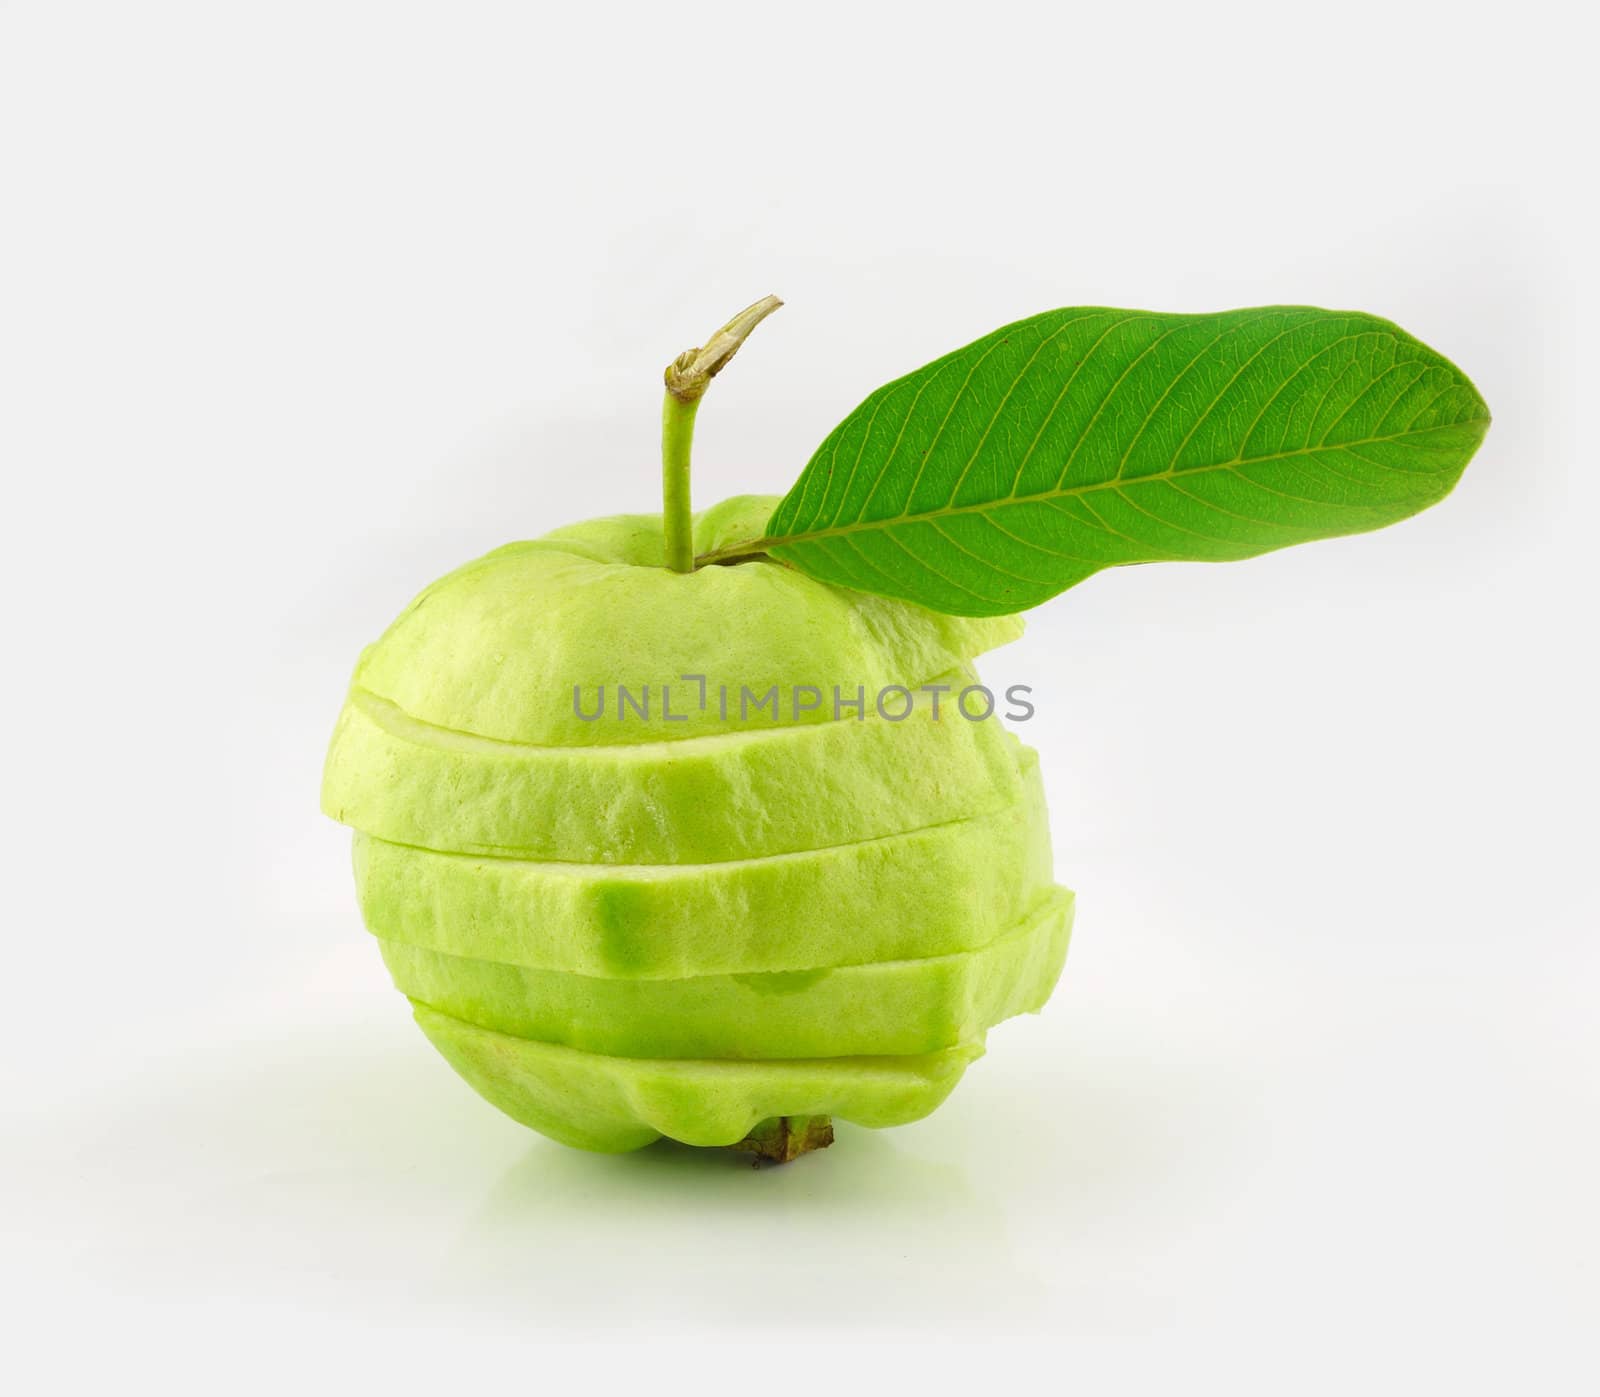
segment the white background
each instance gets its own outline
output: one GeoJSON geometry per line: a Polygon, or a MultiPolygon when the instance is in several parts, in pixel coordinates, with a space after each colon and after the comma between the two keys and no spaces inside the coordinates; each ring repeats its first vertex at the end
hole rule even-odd
{"type": "Polygon", "coordinates": [[[1024,1380],[1110,1391],[1594,1391],[1600,1233],[1594,760],[1593,363],[1592,117],[1579,40],[1552,6],[900,5],[149,4],[0,3],[0,423],[6,612],[4,1014],[0,1026],[0,1371],[24,1390],[476,1390],[931,1385],[1024,1380]],[[591,514],[656,508],[659,375],[666,360],[769,289],[788,300],[716,386],[700,419],[696,499],[787,487],[828,429],[871,388],[1014,317],[1078,302],[1192,311],[1295,300],[1389,315],[1472,373],[1497,422],[1454,497],[1400,528],[1229,566],[1137,568],[1100,576],[1046,606],[986,675],[1034,685],[1061,875],[1081,896],[1069,970],[1045,1015],[1007,1025],[939,1114],[773,1171],[663,1148],[620,1159],[580,1155],[520,1130],[460,1085],[412,1026],[356,916],[344,832],[316,813],[320,761],[354,656],[424,582],[488,547],[591,514]]]}

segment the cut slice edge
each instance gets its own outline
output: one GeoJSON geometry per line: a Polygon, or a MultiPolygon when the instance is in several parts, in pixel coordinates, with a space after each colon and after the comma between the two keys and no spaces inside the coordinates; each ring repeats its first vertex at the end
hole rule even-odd
{"type": "Polygon", "coordinates": [[[720,734],[649,748],[525,748],[464,737],[444,744],[366,703],[351,700],[340,715],[325,766],[321,801],[325,814],[389,842],[442,851],[571,863],[650,864],[710,863],[812,849],[901,832],[999,809],[1015,800],[1022,788],[1017,739],[994,717],[976,721],[947,715],[935,722],[927,710],[904,721],[848,720],[754,734],[720,734]]]}
{"type": "Polygon", "coordinates": [[[1038,751],[1018,742],[1015,748],[1017,773],[1027,787],[1005,804],[919,826],[827,844],[756,855],[697,862],[592,862],[541,857],[528,851],[502,848],[491,852],[465,851],[411,844],[354,829],[358,841],[461,864],[490,860],[529,872],[596,881],[631,879],[662,881],[692,880],[751,867],[791,865],[815,858],[878,846],[888,846],[963,826],[973,826],[1043,805],[1038,751]]]}
{"type": "Polygon", "coordinates": [[[469,959],[604,978],[679,979],[709,975],[788,972],[956,953],[977,948],[1013,929],[1053,888],[1053,860],[1045,798],[1034,754],[1021,748],[1021,796],[1000,810],[881,838],[757,858],[696,865],[567,864],[428,851],[356,833],[353,850],[358,895],[366,925],[383,939],[469,959]],[[840,905],[852,909],[846,920],[832,913],[840,905]]]}
{"type": "MultiPolygon", "coordinates": [[[[903,716],[887,717],[874,706],[865,707],[860,716],[799,723],[774,721],[707,733],[630,742],[589,745],[531,743],[444,726],[411,713],[395,700],[355,682],[350,686],[346,702],[364,709],[379,723],[415,745],[490,756],[509,755],[527,759],[586,756],[598,761],[651,764],[671,758],[689,758],[708,751],[791,740],[811,730],[862,725],[896,725],[918,715],[918,709],[941,707],[946,714],[956,704],[950,699],[940,706],[939,696],[980,682],[970,663],[904,687],[911,704],[903,716]],[[919,696],[938,688],[942,694],[925,700],[919,696]]],[[[992,721],[987,717],[963,721],[992,721]]],[[[931,721],[951,721],[946,716],[931,721]]]]}
{"type": "Polygon", "coordinates": [[[412,1001],[466,1022],[511,1036],[630,1058],[709,1058],[748,1061],[935,1053],[982,1034],[999,1022],[1041,1008],[1052,992],[1068,955],[1074,902],[1071,892],[1058,888],[1002,934],[980,948],[948,954],[803,971],[643,980],[593,977],[454,956],[379,939],[384,959],[396,987],[412,1001]]]}
{"type": "Polygon", "coordinates": [[[623,1058],[521,1039],[472,1025],[417,1003],[413,1014],[424,1033],[455,1070],[478,1093],[509,1117],[565,1145],[614,1154],[637,1149],[664,1137],[700,1147],[731,1146],[746,1138],[763,1122],[776,1117],[828,1116],[875,1129],[905,1124],[928,1115],[946,1099],[969,1065],[983,1053],[982,1038],[926,1055],[746,1061],[623,1058]]]}

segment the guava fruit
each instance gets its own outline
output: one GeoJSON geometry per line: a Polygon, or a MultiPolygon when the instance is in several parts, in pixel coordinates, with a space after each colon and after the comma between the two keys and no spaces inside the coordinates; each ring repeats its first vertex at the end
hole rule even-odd
{"type": "Polygon", "coordinates": [[[777,499],[744,495],[692,516],[687,503],[687,441],[700,391],[770,305],[761,303],[669,369],[663,438],[665,513],[596,519],[498,549],[428,586],[360,657],[324,768],[323,810],[355,829],[354,863],[362,913],[421,1028],[462,1077],[511,1117],[568,1144],[601,1151],[632,1150],[663,1136],[699,1146],[740,1146],[780,1160],[831,1142],[833,1116],[880,1128],[925,1116],[948,1095],[996,1022],[1043,1005],[1063,968],[1074,898],[1055,884],[1038,760],[992,716],[992,695],[975,718],[960,700],[979,684],[971,661],[1021,633],[1016,617],[965,618],[819,581],[769,558],[696,570],[693,555],[759,534],[777,499]]]}
{"type": "MultiPolygon", "coordinates": [[[[357,882],[364,916],[425,1031],[464,1078],[507,1113],[558,1139],[596,1149],[632,1149],[664,1134],[691,1144],[734,1145],[777,1119],[839,1117],[870,1125],[902,1124],[942,1102],[996,1021],[1040,1007],[1059,975],[1071,927],[1071,896],[1053,885],[1048,827],[1035,756],[995,720],[963,717],[950,696],[976,681],[971,659],[1020,632],[1015,618],[971,622],[817,582],[770,561],[678,574],[662,567],[661,520],[631,516],[598,520],[492,553],[426,589],[361,659],[326,762],[323,809],[354,827],[357,882]],[[777,722],[724,719],[713,700],[682,724],[580,719],[573,692],[651,683],[697,698],[683,673],[752,688],[912,689],[910,715],[787,713],[777,722]]],[[[742,497],[695,518],[698,547],[770,513],[774,500],[742,497]]]]}

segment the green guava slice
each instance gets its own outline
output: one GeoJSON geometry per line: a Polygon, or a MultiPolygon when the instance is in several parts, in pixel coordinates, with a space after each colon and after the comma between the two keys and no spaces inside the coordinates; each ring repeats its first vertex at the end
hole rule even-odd
{"type": "Polygon", "coordinates": [[[1052,886],[1052,850],[1036,753],[1020,748],[1023,799],[992,813],[883,838],[749,860],[673,865],[598,865],[544,862],[433,852],[357,834],[353,852],[358,896],[368,928],[386,940],[478,960],[600,977],[663,978],[793,970],[942,955],[983,945],[1014,925],[1052,886]]]}
{"type": "Polygon", "coordinates": [[[647,980],[597,978],[452,956],[395,942],[379,942],[395,986],[414,1001],[464,1021],[513,1036],[623,1057],[753,1059],[926,1054],[969,1041],[1004,1019],[1039,1008],[1049,998],[1067,954],[1073,906],[1072,894],[1060,890],[1019,924],[981,948],[956,954],[804,971],[647,980]]]}
{"type": "MultiPolygon", "coordinates": [[[[325,767],[321,808],[334,819],[387,841],[443,851],[582,863],[631,864],[708,863],[817,849],[900,833],[996,811],[1017,802],[1022,792],[1017,740],[995,719],[971,721],[951,712],[947,695],[936,722],[930,714],[934,696],[920,693],[909,716],[898,722],[875,716],[625,746],[577,748],[547,747],[492,740],[425,724],[363,689],[355,689],[340,716],[325,767]]],[[[967,672],[943,676],[939,682],[971,683],[967,672]]]]}
{"type": "Polygon", "coordinates": [[[415,1004],[416,1022],[454,1069],[489,1102],[516,1121],[571,1147],[614,1153],[638,1149],[664,1136],[693,1146],[729,1146],[744,1140],[759,1124],[772,1118],[829,1116],[876,1129],[905,1124],[930,1114],[949,1095],[969,1064],[984,1052],[981,1039],[927,1055],[748,1061],[631,1058],[605,1055],[508,1036],[415,1004]]]}
{"type": "MultiPolygon", "coordinates": [[[[1021,634],[1020,618],[962,618],[822,583],[769,559],[678,574],[664,567],[661,517],[642,515],[587,521],[527,543],[508,545],[442,578],[417,596],[358,663],[352,685],[391,703],[421,723],[489,738],[543,746],[613,746],[746,730],[738,709],[741,685],[757,697],[778,686],[784,723],[829,723],[835,685],[848,697],[894,685],[918,686],[1021,634]],[[651,722],[617,718],[619,683],[637,697],[647,686],[655,697],[651,722]],[[587,721],[574,711],[574,688],[590,712],[603,685],[610,716],[587,721]],[[661,719],[661,686],[671,686],[672,721],[661,719]],[[720,686],[730,688],[731,708],[723,713],[720,686]],[[806,685],[823,697],[813,708],[810,693],[794,694],[806,685]]],[[[737,497],[696,517],[697,548],[706,550],[764,523],[778,501],[772,497],[737,497]]]]}

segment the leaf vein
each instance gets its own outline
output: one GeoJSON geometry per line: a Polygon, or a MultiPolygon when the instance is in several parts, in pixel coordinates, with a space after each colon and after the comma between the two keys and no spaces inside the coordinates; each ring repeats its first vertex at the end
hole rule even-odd
{"type": "Polygon", "coordinates": [[[1141,319],[1154,319],[1159,317],[1136,313],[1127,316],[1109,325],[1085,352],[1057,394],[1015,472],[1008,499],[1018,498],[1016,493],[1028,464],[1060,405],[1081,371],[1106,337],[1119,327],[1141,319]]]}

